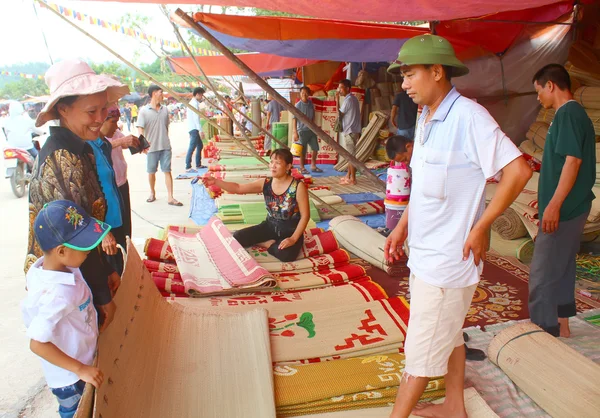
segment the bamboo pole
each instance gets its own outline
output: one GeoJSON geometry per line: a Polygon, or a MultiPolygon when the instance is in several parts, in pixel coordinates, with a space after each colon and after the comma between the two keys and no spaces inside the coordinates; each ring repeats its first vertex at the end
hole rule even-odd
{"type": "Polygon", "coordinates": [[[311,120],[283,97],[226,47],[220,42],[215,37],[181,9],[176,9],[175,14],[185,21],[188,25],[211,43],[219,51],[242,70],[246,75],[267,92],[276,100],[298,120],[308,127],[333,148],[339,154],[345,158],[363,174],[373,182],[379,190],[385,190],[385,183],[369,170],[362,162],[357,159],[336,142],[311,120]]]}
{"type": "MultiPolygon", "coordinates": [[[[250,121],[253,125],[258,127],[260,131],[267,135],[273,140],[280,145],[285,148],[289,148],[288,145],[281,142],[262,126],[254,121],[243,112],[237,108],[233,107],[233,109],[248,121],[250,121]]],[[[209,90],[211,90],[206,83],[202,81],[198,78],[169,57],[166,58],[183,71],[188,74],[188,76],[194,79],[205,87],[209,90]]],[[[205,99],[209,104],[225,113],[223,109],[222,109],[209,99],[205,97],[205,99]]]]}
{"type": "MultiPolygon", "coordinates": [[[[194,62],[197,68],[201,73],[207,79],[209,86],[213,91],[218,99],[224,107],[224,109],[228,114],[229,117],[233,118],[233,115],[226,106],[225,99],[221,97],[208,78],[192,53],[184,39],[182,37],[177,27],[171,20],[168,11],[164,5],[161,5],[163,12],[173,27],[176,35],[181,45],[183,45],[186,50],[194,62]]],[[[309,190],[308,189],[308,193],[310,197],[318,201],[322,205],[336,212],[342,216],[342,213],[332,206],[327,203],[322,199],[314,193],[309,190]]],[[[239,124],[241,132],[244,129],[239,124]]],[[[275,139],[278,143],[280,142],[275,139]]]]}
{"type": "MultiPolygon", "coordinates": [[[[161,9],[172,26],[180,44],[184,47],[185,50],[192,59],[196,67],[207,81],[207,85],[214,93],[216,98],[221,104],[222,108],[221,110],[225,112],[239,128],[241,133],[245,138],[244,128],[235,118],[232,112],[228,108],[224,98],[220,94],[197,61],[186,42],[181,35],[176,25],[171,21],[169,12],[164,5],[160,5],[161,9]]],[[[270,137],[278,144],[286,148],[288,147],[273,136],[270,137]]],[[[239,113],[248,118],[241,110],[239,113]]]]}
{"type": "MultiPolygon", "coordinates": [[[[131,63],[115,51],[86,31],[70,21],[52,8],[46,8],[68,24],[101,46],[133,70],[142,75],[160,87],[165,91],[169,92],[172,96],[176,97],[189,109],[205,120],[219,131],[227,135],[227,132],[219,125],[215,123],[208,117],[205,114],[189,104],[189,102],[172,90],[162,84],[157,80],[131,63]]],[[[238,139],[232,136],[232,137],[236,143],[254,156],[258,160],[265,165],[269,167],[269,163],[259,155],[248,137],[245,137],[251,146],[249,147],[244,144],[238,139]]],[[[323,201],[320,197],[309,191],[309,195],[320,203],[336,212],[341,214],[337,209],[323,201]]]]}
{"type": "MultiPolygon", "coordinates": [[[[101,46],[120,60],[126,65],[138,73],[142,75],[168,93],[180,101],[189,109],[196,113],[200,118],[205,119],[208,123],[219,131],[228,134],[221,126],[214,122],[207,116],[205,114],[189,104],[189,102],[171,89],[164,85],[153,77],[137,67],[98,39],[63,16],[58,12],[51,8],[47,8],[47,10],[53,13],[58,17],[71,26],[101,46]]],[[[250,147],[247,146],[237,139],[238,138],[233,137],[237,144],[252,154],[262,163],[267,166],[270,164],[259,155],[248,137],[245,137],[250,146],[250,147]]]]}

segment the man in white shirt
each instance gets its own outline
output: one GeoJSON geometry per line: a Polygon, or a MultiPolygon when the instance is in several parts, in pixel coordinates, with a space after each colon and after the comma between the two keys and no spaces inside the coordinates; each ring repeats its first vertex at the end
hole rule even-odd
{"type": "Polygon", "coordinates": [[[532,174],[518,149],[502,131],[484,107],[460,95],[451,84],[451,77],[466,75],[469,69],[455,57],[453,48],[446,39],[431,34],[409,39],[402,47],[397,61],[390,66],[389,72],[402,72],[404,79],[402,87],[414,102],[425,107],[418,122],[411,161],[412,173],[411,201],[398,224],[385,243],[384,254],[388,261],[399,260],[404,242],[408,236],[410,279],[410,317],[405,344],[406,365],[391,418],[408,417],[422,395],[430,377],[445,375],[447,399],[440,405],[427,405],[412,412],[417,415],[432,417],[467,417],[463,397],[465,361],[465,352],[462,327],[481,273],[489,240],[488,231],[492,223],[519,194],[532,174]],[[502,174],[495,196],[486,209],[484,192],[486,180],[502,174]]]}
{"type": "Polygon", "coordinates": [[[22,104],[18,102],[11,102],[9,109],[9,116],[5,120],[3,128],[6,134],[7,142],[8,146],[27,150],[34,158],[38,156],[38,151],[34,148],[32,140],[32,133],[43,135],[44,131],[35,127],[34,119],[32,119],[26,114],[22,104]]]}
{"type": "MultiPolygon", "coordinates": [[[[340,140],[340,144],[351,154],[355,154],[356,150],[356,146],[360,137],[362,128],[360,110],[360,105],[357,98],[351,92],[351,83],[349,79],[345,79],[340,81],[337,91],[338,95],[344,98],[343,102],[340,107],[339,112],[342,119],[342,134],[340,140]]],[[[348,163],[348,175],[340,180],[340,184],[356,184],[356,168],[352,165],[348,163]]]]}
{"type": "MultiPolygon", "coordinates": [[[[188,123],[188,129],[190,140],[188,151],[186,157],[186,168],[187,172],[194,171],[191,164],[194,151],[196,151],[195,166],[196,170],[206,167],[201,164],[203,144],[202,140],[204,135],[203,131],[203,127],[205,123],[205,119],[201,119],[195,112],[191,111],[187,119],[188,123]]],[[[188,104],[204,113],[205,113],[206,107],[203,101],[203,96],[205,93],[205,89],[198,87],[193,90],[193,97],[188,104]]]]}

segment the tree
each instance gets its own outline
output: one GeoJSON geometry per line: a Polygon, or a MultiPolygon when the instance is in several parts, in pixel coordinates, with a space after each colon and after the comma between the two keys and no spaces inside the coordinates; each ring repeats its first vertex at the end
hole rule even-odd
{"type": "Polygon", "coordinates": [[[25,95],[37,96],[41,96],[49,94],[47,86],[44,80],[38,79],[21,79],[17,81],[10,82],[0,89],[0,98],[4,99],[21,100],[25,98],[25,95]]]}

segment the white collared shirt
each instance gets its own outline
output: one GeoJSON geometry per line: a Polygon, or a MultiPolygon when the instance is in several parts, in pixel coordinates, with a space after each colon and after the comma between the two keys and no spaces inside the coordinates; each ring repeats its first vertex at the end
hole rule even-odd
{"type": "MultiPolygon", "coordinates": [[[[197,130],[202,133],[202,128],[203,124],[202,119],[196,113],[192,111],[188,111],[187,115],[188,131],[189,132],[193,130],[197,130]]],[[[192,98],[188,104],[193,107],[200,111],[202,113],[206,113],[206,105],[204,101],[200,102],[195,98],[192,98]]]]}
{"type": "Polygon", "coordinates": [[[412,169],[412,184],[409,209],[408,242],[410,252],[408,265],[415,276],[431,285],[443,288],[462,288],[478,283],[483,269],[483,263],[476,267],[472,253],[463,262],[463,248],[471,229],[483,214],[485,207],[485,190],[486,179],[494,177],[508,164],[522,154],[514,143],[506,136],[486,109],[472,100],[462,96],[453,88],[444,99],[429,122],[424,124],[430,109],[425,107],[417,125],[413,155],[410,165],[412,169]]]}
{"type": "MultiPolygon", "coordinates": [[[[72,273],[42,270],[44,257],[40,257],[27,273],[27,284],[28,294],[21,304],[22,315],[27,329],[28,338],[44,343],[51,342],[67,355],[87,365],[92,364],[96,347],[98,335],[97,313],[94,307],[91,292],[79,269],[71,269],[72,273]]],[[[76,374],[56,366],[41,358],[47,383],[50,388],[61,388],[75,383],[80,379],[76,374]]]]}

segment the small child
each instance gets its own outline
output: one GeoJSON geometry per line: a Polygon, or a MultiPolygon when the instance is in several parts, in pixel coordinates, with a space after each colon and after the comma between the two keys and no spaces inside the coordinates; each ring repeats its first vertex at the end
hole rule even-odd
{"type": "Polygon", "coordinates": [[[94,307],[91,291],[82,276],[79,268],[91,250],[97,247],[109,231],[110,226],[91,217],[80,207],[71,201],[59,200],[45,205],[36,218],[34,226],[37,241],[44,254],[27,272],[27,296],[21,305],[23,316],[30,342],[30,350],[41,358],[47,383],[59,402],[59,415],[63,418],[69,418],[75,415],[86,381],[99,388],[103,381],[103,375],[99,368],[92,367],[98,336],[97,314],[94,307]]]}
{"type": "Polygon", "coordinates": [[[400,135],[396,135],[389,138],[386,143],[386,152],[389,159],[397,162],[401,162],[409,165],[412,158],[414,142],[414,140],[400,135]]]}

